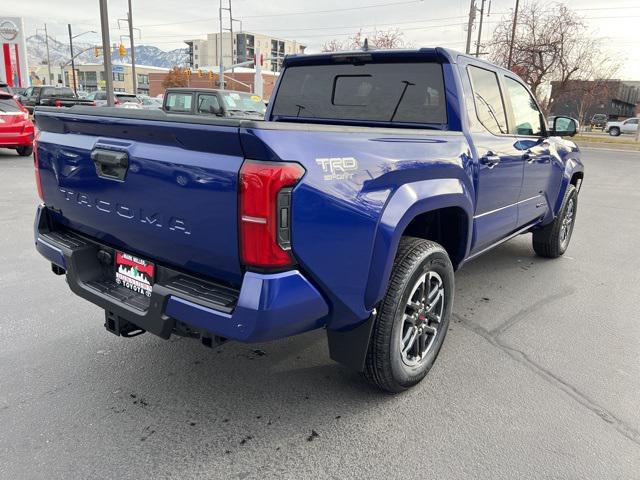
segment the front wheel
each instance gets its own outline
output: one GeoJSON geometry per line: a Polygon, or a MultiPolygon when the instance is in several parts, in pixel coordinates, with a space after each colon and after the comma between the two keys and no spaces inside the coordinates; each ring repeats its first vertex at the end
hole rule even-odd
{"type": "Polygon", "coordinates": [[[28,145],[30,146],[22,146],[17,148],[16,150],[19,156],[29,156],[32,154],[33,150],[32,146],[28,145]]]}
{"type": "Polygon", "coordinates": [[[549,258],[556,258],[564,254],[569,244],[574,226],[577,210],[577,205],[578,199],[577,190],[574,185],[570,184],[568,186],[558,215],[552,223],[540,229],[533,232],[533,248],[537,255],[549,258]]]}
{"type": "Polygon", "coordinates": [[[432,367],[443,343],[448,327],[452,309],[454,290],[454,278],[453,267],[446,251],[437,243],[413,237],[402,237],[396,257],[387,292],[380,305],[379,312],[375,322],[367,355],[364,374],[369,381],[384,390],[394,393],[403,391],[419,383],[432,367]]]}
{"type": "Polygon", "coordinates": [[[610,136],[619,136],[621,132],[620,133],[620,129],[616,127],[611,127],[609,131],[610,136]]]}

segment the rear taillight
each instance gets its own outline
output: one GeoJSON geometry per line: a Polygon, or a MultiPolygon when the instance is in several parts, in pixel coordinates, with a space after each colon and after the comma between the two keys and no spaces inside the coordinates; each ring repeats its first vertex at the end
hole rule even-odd
{"type": "Polygon", "coordinates": [[[62,101],[60,100],[55,100],[55,107],[59,107],[58,108],[62,107],[62,101]]]}
{"type": "Polygon", "coordinates": [[[277,268],[291,265],[293,261],[291,254],[291,196],[292,188],[304,175],[304,168],[297,163],[279,162],[268,162],[245,160],[240,171],[240,247],[242,263],[246,265],[265,268],[277,268]]]}
{"type": "Polygon", "coordinates": [[[38,138],[41,132],[36,131],[33,141],[33,154],[35,174],[35,178],[38,196],[39,196],[40,200],[44,201],[41,181],[39,169],[38,143],[38,138]]]}
{"type": "Polygon", "coordinates": [[[91,106],[95,107],[97,106],[96,101],[92,101],[91,104],[91,106]]]}

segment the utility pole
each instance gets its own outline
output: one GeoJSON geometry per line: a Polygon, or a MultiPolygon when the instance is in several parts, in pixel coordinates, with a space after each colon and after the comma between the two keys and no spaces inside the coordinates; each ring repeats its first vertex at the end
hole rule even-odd
{"type": "Polygon", "coordinates": [[[254,66],[255,71],[254,80],[254,94],[262,98],[263,94],[263,89],[262,66],[262,56],[259,46],[254,49],[255,60],[254,61],[255,65],[254,66]]]}
{"type": "Polygon", "coordinates": [[[222,0],[220,0],[219,5],[219,18],[220,36],[218,44],[219,56],[218,61],[219,59],[219,88],[224,91],[224,78],[223,57],[222,59],[223,51],[222,42],[223,38],[223,34],[222,11],[222,0]]]}
{"type": "Polygon", "coordinates": [[[107,106],[111,107],[114,106],[113,84],[110,41],[109,34],[109,25],[107,0],[99,0],[102,41],[105,80],[106,86],[107,106]]]}
{"type": "Polygon", "coordinates": [[[476,11],[475,0],[471,0],[469,12],[469,16],[467,30],[466,48],[465,51],[466,54],[470,54],[471,42],[471,38],[473,26],[475,19],[476,11]]]}
{"type": "Polygon", "coordinates": [[[508,58],[507,67],[510,70],[512,66],[512,61],[513,49],[515,38],[517,22],[518,9],[519,5],[519,0],[516,0],[513,18],[511,38],[510,41],[508,58]]]}
{"type": "Polygon", "coordinates": [[[475,55],[477,59],[478,58],[480,53],[480,48],[482,31],[484,12],[484,8],[486,0],[481,0],[480,17],[478,30],[478,34],[476,47],[476,51],[475,55]]]}
{"type": "Polygon", "coordinates": [[[77,95],[76,75],[75,70],[75,65],[73,49],[73,41],[71,24],[68,24],[68,28],[70,47],[71,61],[73,88],[75,94],[77,95]]]}
{"type": "MultiPolygon", "coordinates": [[[[234,58],[234,46],[233,23],[232,9],[231,2],[233,0],[229,0],[228,7],[230,22],[230,34],[231,56],[231,64],[233,65],[237,62],[237,58],[234,58]]],[[[234,69],[232,68],[231,70],[233,74],[234,73],[234,69]]]]}
{"type": "Polygon", "coordinates": [[[133,87],[133,93],[137,95],[137,79],[135,65],[135,51],[133,30],[132,11],[132,0],[128,0],[128,14],[127,16],[129,29],[131,56],[132,77],[133,87]]]}
{"type": "Polygon", "coordinates": [[[52,81],[51,65],[50,60],[50,54],[48,38],[47,24],[45,22],[44,26],[45,36],[45,41],[47,57],[47,58],[48,79],[47,84],[50,84],[52,81]]]}

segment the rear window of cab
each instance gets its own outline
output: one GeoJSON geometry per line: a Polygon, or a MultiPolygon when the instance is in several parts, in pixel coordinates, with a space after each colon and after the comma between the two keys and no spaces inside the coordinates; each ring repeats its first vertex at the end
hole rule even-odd
{"type": "Polygon", "coordinates": [[[447,123],[443,73],[441,64],[433,62],[413,63],[380,63],[292,66],[285,69],[275,100],[272,114],[277,117],[292,117],[300,119],[330,119],[407,124],[429,124],[442,125],[447,123]]]}

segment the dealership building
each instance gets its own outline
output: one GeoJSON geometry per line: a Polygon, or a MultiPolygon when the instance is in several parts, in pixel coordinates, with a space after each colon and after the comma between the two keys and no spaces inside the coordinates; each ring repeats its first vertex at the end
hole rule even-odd
{"type": "Polygon", "coordinates": [[[0,16],[0,81],[4,81],[13,87],[25,87],[29,86],[29,78],[26,49],[26,38],[23,19],[19,17],[4,17],[0,16]]]}

